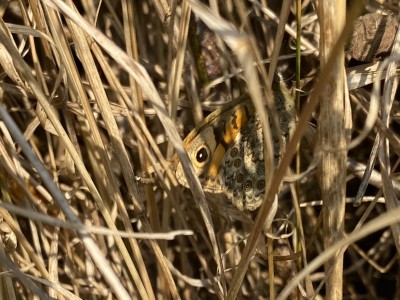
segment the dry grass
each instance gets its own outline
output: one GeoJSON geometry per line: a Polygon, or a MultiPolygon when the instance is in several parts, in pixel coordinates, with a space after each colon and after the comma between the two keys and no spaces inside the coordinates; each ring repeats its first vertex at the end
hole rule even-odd
{"type": "MultiPolygon", "coordinates": [[[[320,97],[333,82],[332,67],[339,65],[345,39],[351,32],[351,24],[347,24],[340,39],[334,38],[331,54],[319,49],[320,33],[325,39],[329,30],[320,31],[316,9],[310,1],[303,1],[301,13],[287,1],[268,1],[268,7],[256,1],[210,1],[209,8],[197,1],[172,2],[173,8],[165,1],[91,1],[89,0],[0,1],[0,133],[0,217],[1,299],[38,299],[225,298],[334,298],[331,291],[339,288],[343,297],[381,299],[400,297],[398,266],[400,212],[397,199],[400,189],[397,177],[400,150],[398,106],[396,100],[398,47],[400,38],[393,33],[394,47],[379,61],[355,64],[346,53],[347,84],[343,88],[346,99],[338,120],[344,130],[338,138],[347,139],[347,148],[340,147],[347,170],[314,167],[333,152],[332,145],[314,143],[327,126],[330,114],[329,95],[324,95],[324,106],[318,108],[320,97]],[[277,71],[282,74],[287,86],[297,91],[296,98],[301,109],[296,130],[278,169],[266,178],[269,191],[261,208],[254,214],[239,212],[225,202],[207,200],[180,141],[208,111],[244,93],[249,94],[262,120],[265,140],[271,140],[267,106],[273,109],[273,74],[277,71]],[[169,162],[175,152],[184,166],[192,188],[188,191],[179,186],[169,162]],[[279,191],[279,209],[268,235],[264,231],[275,196],[279,191]],[[332,197],[326,185],[341,176],[346,189],[332,197]],[[327,201],[337,198],[343,214],[335,220],[327,201]],[[298,173],[308,171],[300,176],[288,173],[289,166],[298,173]],[[343,254],[343,269],[329,266],[341,263],[343,254]],[[301,20],[302,27],[296,27],[296,18],[301,20]],[[295,164],[292,159],[299,148],[295,164]],[[320,65],[319,53],[325,61],[320,65]]],[[[379,12],[380,5],[372,3],[361,12],[379,12]]],[[[394,1],[386,1],[386,9],[399,13],[394,1]]],[[[272,166],[272,157],[266,156],[266,163],[272,166]]]]}

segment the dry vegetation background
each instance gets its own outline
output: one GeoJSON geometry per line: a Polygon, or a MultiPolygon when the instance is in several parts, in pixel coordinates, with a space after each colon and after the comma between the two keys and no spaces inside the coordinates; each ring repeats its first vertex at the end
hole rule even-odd
{"type": "MultiPolygon", "coordinates": [[[[0,218],[0,299],[142,299],[183,298],[302,299],[400,299],[399,249],[400,244],[398,196],[400,189],[397,175],[400,151],[397,82],[398,38],[397,34],[399,6],[397,1],[265,1],[196,1],[128,0],[116,1],[2,0],[0,4],[0,218]],[[185,161],[180,140],[210,111],[241,94],[249,93],[261,113],[266,113],[261,99],[271,99],[271,80],[278,71],[303,112],[295,137],[301,140],[299,155],[292,162],[292,174],[280,189],[278,212],[268,238],[262,229],[272,200],[269,196],[258,215],[236,211],[227,202],[206,201],[196,180],[191,191],[178,186],[169,162],[176,150],[185,161]],[[344,130],[339,137],[348,141],[346,148],[339,149],[344,158],[343,168],[318,168],[321,152],[336,153],[316,143],[318,131],[329,121],[317,116],[334,114],[327,107],[336,100],[325,95],[319,108],[314,109],[321,94],[336,82],[344,82],[345,107],[336,117],[344,130]],[[339,15],[322,15],[334,3],[348,6],[339,8],[349,14],[368,15],[357,21],[353,31],[351,22],[345,26],[346,51],[344,60],[340,40],[333,35],[332,60],[320,47],[321,40],[329,41],[331,32],[340,32],[328,20],[340,20],[339,15]],[[343,190],[320,190],[320,183],[332,177],[343,178],[343,190]],[[332,231],[336,247],[325,253],[332,231]],[[321,200],[337,199],[333,210],[321,200]],[[332,63],[347,72],[335,72],[332,63]],[[292,175],[306,171],[301,177],[292,175]],[[339,267],[330,268],[336,261],[339,267]]],[[[272,189],[277,189],[284,173],[271,171],[272,189]]],[[[281,162],[289,165],[291,158],[285,157],[281,162]]],[[[289,144],[292,154],[298,148],[289,144]]]]}

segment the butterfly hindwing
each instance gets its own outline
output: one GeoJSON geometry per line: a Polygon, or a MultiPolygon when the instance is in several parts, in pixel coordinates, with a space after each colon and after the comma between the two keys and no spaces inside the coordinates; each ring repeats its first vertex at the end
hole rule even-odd
{"type": "Polygon", "coordinates": [[[221,167],[221,171],[225,193],[234,206],[241,210],[254,210],[259,207],[263,199],[265,191],[263,143],[263,137],[261,123],[258,117],[255,115],[251,116],[246,124],[228,147],[221,167]]]}

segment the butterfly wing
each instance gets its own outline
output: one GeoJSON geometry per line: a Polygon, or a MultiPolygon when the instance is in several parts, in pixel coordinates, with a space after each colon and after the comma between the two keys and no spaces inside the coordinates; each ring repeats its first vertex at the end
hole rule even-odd
{"type": "MultiPolygon", "coordinates": [[[[224,193],[225,188],[220,170],[222,162],[225,158],[226,150],[239,133],[254,112],[249,99],[243,98],[239,98],[213,112],[198,125],[184,140],[184,145],[194,166],[196,173],[202,184],[204,191],[214,193],[224,193]]],[[[176,156],[173,160],[173,165],[178,181],[184,186],[189,187],[181,164],[176,156]]]]}
{"type": "Polygon", "coordinates": [[[263,142],[263,136],[260,119],[254,114],[249,120],[232,142],[227,149],[224,159],[221,165],[221,172],[223,180],[225,194],[234,206],[241,210],[255,210],[260,206],[264,197],[265,190],[263,142]]]}

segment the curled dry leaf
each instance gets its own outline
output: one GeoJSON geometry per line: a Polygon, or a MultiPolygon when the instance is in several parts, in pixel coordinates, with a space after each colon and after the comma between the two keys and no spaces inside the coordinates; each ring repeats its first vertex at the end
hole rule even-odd
{"type": "Polygon", "coordinates": [[[8,224],[4,222],[1,222],[0,225],[0,239],[4,246],[6,251],[9,252],[14,252],[17,247],[17,240],[16,236],[8,224]]]}
{"type": "Polygon", "coordinates": [[[398,18],[392,15],[377,12],[375,13],[367,14],[358,18],[355,23],[353,33],[348,46],[348,52],[353,59],[365,62],[371,62],[389,53],[391,49],[398,26],[398,18]]]}

